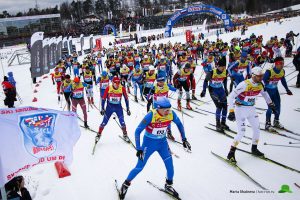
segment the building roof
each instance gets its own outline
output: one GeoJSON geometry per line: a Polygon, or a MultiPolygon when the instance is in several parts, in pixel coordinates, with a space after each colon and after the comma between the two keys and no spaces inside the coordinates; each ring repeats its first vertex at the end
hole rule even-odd
{"type": "Polygon", "coordinates": [[[60,14],[48,14],[46,15],[41,15],[27,16],[17,17],[5,18],[1,18],[0,21],[1,22],[18,21],[21,20],[39,19],[48,18],[59,18],[61,17],[60,14]]]}

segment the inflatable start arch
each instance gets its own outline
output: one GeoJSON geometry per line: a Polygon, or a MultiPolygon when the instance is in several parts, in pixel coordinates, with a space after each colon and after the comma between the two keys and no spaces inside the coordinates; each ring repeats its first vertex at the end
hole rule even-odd
{"type": "Polygon", "coordinates": [[[204,13],[209,13],[214,14],[214,15],[222,20],[223,20],[224,25],[225,29],[229,30],[233,28],[233,24],[231,20],[229,15],[225,13],[225,11],[219,8],[213,6],[201,4],[202,5],[197,5],[186,8],[185,8],[174,13],[169,19],[165,28],[165,37],[171,37],[171,34],[173,26],[175,25],[177,21],[186,16],[195,14],[204,13]]]}
{"type": "Polygon", "coordinates": [[[112,29],[112,30],[114,34],[114,36],[117,36],[117,34],[116,30],[114,26],[110,24],[108,24],[104,27],[103,32],[103,34],[106,35],[108,34],[108,30],[111,29],[112,29]]]}

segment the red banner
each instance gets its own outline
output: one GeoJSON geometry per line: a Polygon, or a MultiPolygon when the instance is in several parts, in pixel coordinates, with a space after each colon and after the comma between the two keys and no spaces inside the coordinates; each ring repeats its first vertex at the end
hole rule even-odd
{"type": "Polygon", "coordinates": [[[192,31],[190,30],[186,30],[186,42],[189,43],[192,41],[192,31]]]}

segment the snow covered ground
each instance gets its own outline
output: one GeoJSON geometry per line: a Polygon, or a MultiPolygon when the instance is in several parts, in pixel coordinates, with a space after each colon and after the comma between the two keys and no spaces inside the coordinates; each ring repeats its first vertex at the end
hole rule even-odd
{"type": "MultiPolygon", "coordinates": [[[[169,143],[172,151],[181,158],[173,158],[175,170],[174,186],[184,200],[232,200],[236,199],[251,200],[278,200],[287,199],[294,200],[300,198],[300,189],[295,187],[294,183],[300,184],[300,174],[251,156],[242,152],[236,152],[238,164],[257,181],[270,190],[270,193],[260,193],[261,189],[255,185],[231,166],[212,155],[211,150],[226,157],[233,139],[231,139],[205,128],[208,123],[215,123],[215,117],[211,113],[206,116],[191,112],[194,118],[182,115],[187,137],[192,146],[192,154],[185,152],[181,146],[171,142],[169,143]],[[282,184],[289,184],[293,193],[278,194],[282,184]],[[234,191],[246,190],[255,192],[254,194],[244,193],[230,193],[234,191]]],[[[74,200],[91,199],[101,199],[105,200],[118,199],[113,182],[117,179],[120,185],[137,162],[136,152],[132,147],[122,141],[118,136],[121,132],[115,121],[111,118],[96,149],[95,156],[91,155],[95,134],[81,128],[82,135],[74,149],[74,159],[70,169],[72,176],[61,179],[58,178],[53,163],[36,166],[25,174],[27,186],[35,200],[56,200],[70,199],[74,200]]],[[[35,87],[31,82],[29,65],[7,67],[7,57],[2,60],[5,75],[8,71],[13,71],[17,82],[18,93],[22,97],[23,105],[17,102],[15,106],[30,106],[51,108],[61,110],[60,106],[57,101],[56,90],[49,77],[40,80],[39,87],[35,87]],[[34,103],[32,101],[33,97],[37,97],[38,101],[34,103]],[[37,94],[32,93],[34,89],[38,90],[37,94]]],[[[148,185],[145,181],[149,180],[161,186],[164,184],[166,173],[164,165],[158,154],[154,154],[149,160],[146,166],[133,182],[128,191],[126,199],[142,199],[146,200],[155,199],[171,199],[167,195],[148,185]]],[[[262,145],[264,142],[278,144],[287,144],[294,140],[262,132],[259,148],[270,158],[294,168],[300,170],[300,163],[299,148],[288,148],[262,145]]],[[[287,19],[281,24],[270,22],[268,25],[264,24],[250,27],[246,33],[246,37],[253,33],[260,35],[264,35],[265,41],[271,36],[285,37],[286,32],[292,30],[296,33],[300,32],[300,17],[287,19]]],[[[300,90],[292,87],[293,96],[282,95],[282,112],[280,120],[289,129],[300,132],[296,119],[300,117],[300,113],[293,110],[300,107],[300,90]]],[[[130,100],[131,116],[124,115],[129,135],[134,140],[134,132],[137,125],[146,113],[146,108],[139,105],[130,100]]],[[[88,124],[96,131],[103,118],[96,109],[90,109],[88,116],[88,124]]],[[[154,43],[185,41],[184,35],[158,41],[154,43]]],[[[233,37],[240,37],[240,31],[219,36],[225,41],[229,41],[233,37]]],[[[216,107],[211,102],[197,107],[214,112],[216,107]]],[[[294,67],[291,63],[291,57],[285,60],[287,74],[293,71],[294,67]]],[[[257,107],[267,108],[263,98],[258,97],[257,107]]],[[[180,136],[176,126],[172,125],[173,134],[179,140],[180,136]]],[[[196,93],[199,98],[203,81],[197,85],[196,93]]],[[[99,91],[94,87],[96,99],[95,105],[99,104],[99,91]]],[[[196,71],[196,81],[200,76],[202,71],[200,65],[196,71]]],[[[251,145],[240,144],[239,147],[250,151],[251,145]]],[[[261,122],[265,122],[265,114],[261,113],[259,117],[261,122]]],[[[232,129],[236,131],[236,123],[228,122],[232,129]]],[[[249,127],[245,134],[251,137],[252,133],[249,127]]],[[[0,53],[10,52],[10,48],[0,50],[0,53]]],[[[288,85],[295,85],[295,79],[288,81],[288,85]]],[[[209,101],[211,97],[207,96],[202,100],[209,101]]],[[[217,36],[211,36],[209,40],[215,40],[217,36]]],[[[285,92],[280,83],[280,92],[285,92]]],[[[0,107],[4,107],[3,101],[0,101],[0,107]]],[[[172,104],[176,106],[176,101],[172,99],[172,104]]],[[[2,100],[5,95],[0,92],[2,100]]],[[[296,74],[288,76],[288,80],[296,74]]],[[[82,116],[80,108],[78,113],[82,116]]],[[[295,42],[298,46],[297,37],[295,42]]],[[[272,66],[267,64],[266,68],[272,66]]],[[[283,133],[292,136],[290,133],[283,133]]]]}

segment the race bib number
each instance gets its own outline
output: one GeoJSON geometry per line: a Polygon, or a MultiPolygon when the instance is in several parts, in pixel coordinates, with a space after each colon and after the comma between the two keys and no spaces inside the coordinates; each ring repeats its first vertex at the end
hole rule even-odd
{"type": "Polygon", "coordinates": [[[109,100],[110,103],[116,104],[120,103],[121,97],[110,97],[109,100]]]}
{"type": "Polygon", "coordinates": [[[106,89],[108,87],[109,83],[107,82],[103,83],[102,82],[101,87],[102,89],[106,89]]]}
{"type": "Polygon", "coordinates": [[[160,136],[166,135],[167,129],[167,127],[163,128],[154,128],[152,132],[153,135],[160,136]]]}
{"type": "Polygon", "coordinates": [[[82,98],[83,96],[83,91],[74,91],[73,93],[73,97],[78,98],[82,98]]]}
{"type": "Polygon", "coordinates": [[[56,78],[55,79],[56,82],[59,82],[63,79],[60,77],[56,78]]]}

